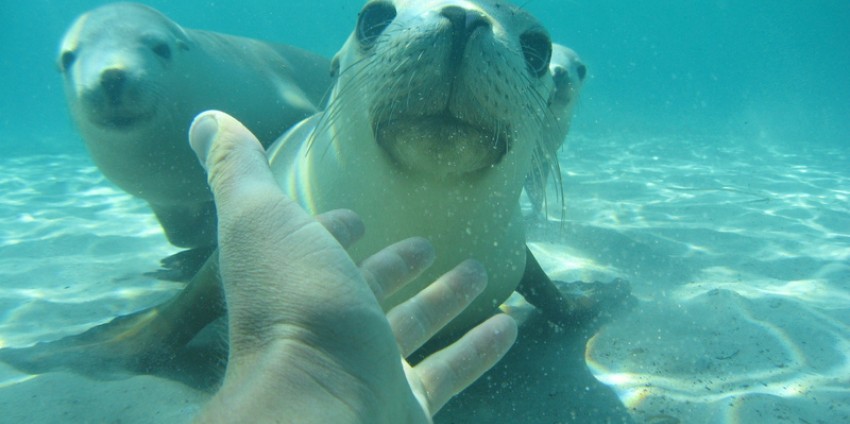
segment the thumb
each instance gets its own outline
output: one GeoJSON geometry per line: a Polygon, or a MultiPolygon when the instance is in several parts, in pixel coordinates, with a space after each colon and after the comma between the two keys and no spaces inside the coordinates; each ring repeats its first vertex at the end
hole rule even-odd
{"type": "MultiPolygon", "coordinates": [[[[279,189],[270,170],[265,152],[260,142],[249,130],[236,119],[225,113],[215,110],[202,112],[193,121],[189,131],[190,143],[200,162],[207,172],[209,184],[215,197],[219,209],[240,204],[240,199],[246,200],[251,196],[255,196],[261,193],[279,193],[279,189]]],[[[228,212],[219,210],[220,215],[228,212]]]]}

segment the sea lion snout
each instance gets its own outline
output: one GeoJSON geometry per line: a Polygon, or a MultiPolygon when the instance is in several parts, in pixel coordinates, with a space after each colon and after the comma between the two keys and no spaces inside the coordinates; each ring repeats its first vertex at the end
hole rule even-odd
{"type": "Polygon", "coordinates": [[[152,79],[135,64],[119,63],[103,65],[98,72],[90,76],[87,84],[83,85],[80,95],[84,105],[83,113],[91,123],[103,128],[122,129],[150,119],[155,115],[158,101],[158,93],[162,91],[156,80],[152,79]]]}

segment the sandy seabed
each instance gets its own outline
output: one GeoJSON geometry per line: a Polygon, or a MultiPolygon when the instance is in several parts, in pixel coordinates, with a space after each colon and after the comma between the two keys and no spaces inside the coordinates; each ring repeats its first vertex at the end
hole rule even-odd
{"type": "MultiPolygon", "coordinates": [[[[850,152],[837,149],[807,147],[805,152],[764,142],[709,139],[647,139],[639,140],[575,138],[560,155],[567,211],[563,214],[552,196],[547,218],[529,218],[528,241],[544,268],[557,280],[609,280],[615,276],[629,280],[638,303],[634,309],[617,317],[589,340],[583,354],[594,377],[611,388],[637,423],[850,423],[850,152]]],[[[168,245],[146,205],[111,186],[84,156],[56,155],[0,158],[0,347],[21,347],[74,334],[115,317],[161,302],[183,286],[146,277],[142,273],[156,269],[159,259],[178,251],[168,245]]],[[[186,422],[209,394],[153,375],[103,381],[63,371],[30,376],[0,362],[0,422],[186,422]]],[[[438,417],[438,422],[457,422],[461,414],[476,422],[558,423],[576,421],[558,406],[570,402],[571,393],[553,390],[528,395],[516,416],[501,414],[491,417],[476,409],[473,396],[462,397],[448,409],[467,413],[438,417]]],[[[570,376],[553,355],[541,359],[553,384],[570,376]]]]}

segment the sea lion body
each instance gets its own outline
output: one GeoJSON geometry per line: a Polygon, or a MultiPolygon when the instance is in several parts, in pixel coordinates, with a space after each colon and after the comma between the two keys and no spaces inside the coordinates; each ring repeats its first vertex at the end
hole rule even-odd
{"type": "Polygon", "coordinates": [[[189,248],[215,244],[215,212],[205,174],[187,143],[188,126],[198,113],[213,108],[225,111],[241,120],[267,145],[290,126],[317,111],[330,83],[329,62],[322,57],[291,47],[210,32],[185,29],[154,9],[134,3],[115,3],[98,8],[79,17],[64,36],[59,53],[59,66],[63,74],[68,105],[94,162],[108,179],[127,192],[148,202],[156,213],[170,241],[177,246],[189,248]]]}
{"type": "Polygon", "coordinates": [[[387,309],[411,296],[462,260],[471,257],[482,262],[488,271],[488,289],[464,313],[450,324],[447,333],[462,332],[486,317],[514,291],[525,273],[526,250],[519,198],[536,146],[553,141],[539,139],[555,132],[547,127],[556,124],[546,103],[555,84],[547,69],[551,44],[545,29],[525,11],[499,1],[415,1],[371,2],[363,8],[357,28],[334,60],[340,72],[326,112],[298,125],[268,150],[272,169],[283,189],[314,214],[337,208],[351,208],[363,218],[368,232],[350,251],[357,261],[393,242],[412,236],[425,236],[435,245],[438,260],[428,272],[383,303],[387,309]],[[369,34],[391,16],[380,34],[369,34]]]}

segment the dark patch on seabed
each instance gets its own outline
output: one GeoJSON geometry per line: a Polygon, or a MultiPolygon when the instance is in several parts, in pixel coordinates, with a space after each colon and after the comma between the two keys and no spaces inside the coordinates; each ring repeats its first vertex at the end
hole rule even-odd
{"type": "Polygon", "coordinates": [[[594,333],[590,329],[580,332],[566,331],[548,323],[542,316],[535,314],[522,326],[516,343],[502,361],[475,383],[451,401],[434,419],[437,424],[495,423],[504,422],[532,424],[571,423],[630,423],[634,422],[612,389],[599,382],[591,373],[585,361],[585,347],[588,339],[594,333]]]}

